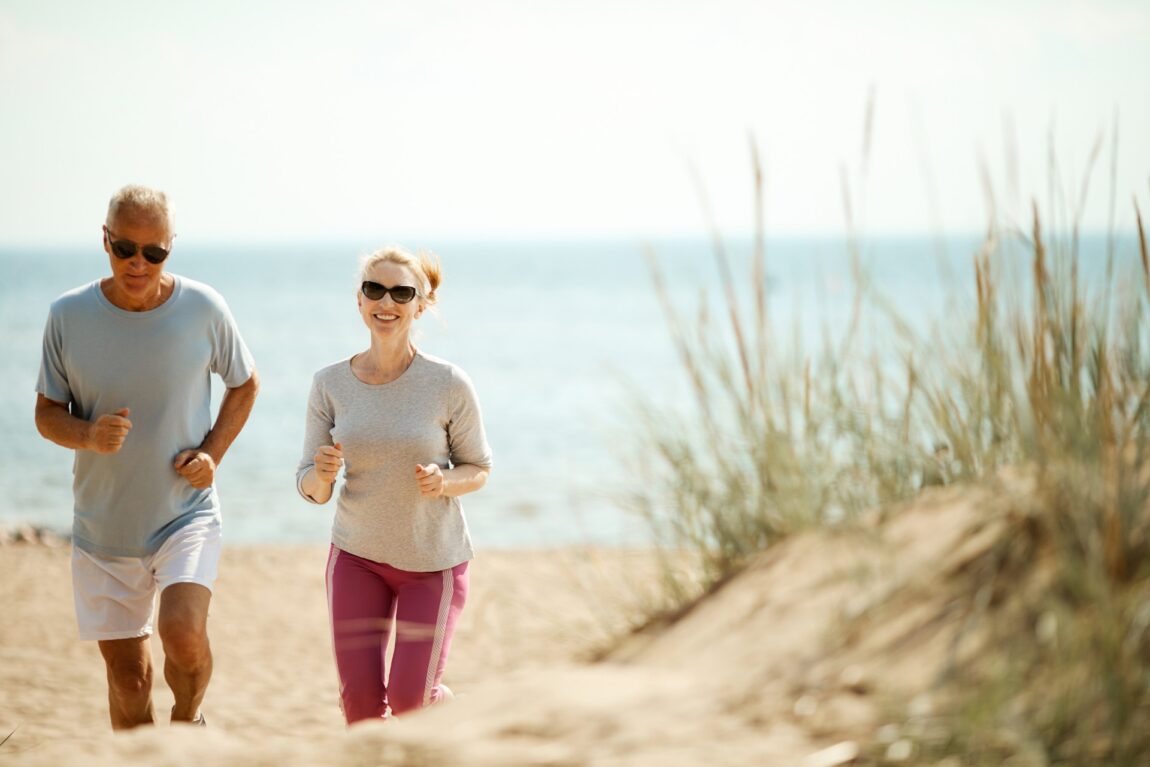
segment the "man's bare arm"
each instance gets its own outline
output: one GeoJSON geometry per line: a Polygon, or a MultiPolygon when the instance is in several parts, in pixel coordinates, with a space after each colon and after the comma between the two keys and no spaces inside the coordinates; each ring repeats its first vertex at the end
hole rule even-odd
{"type": "Polygon", "coordinates": [[[127,437],[132,427],[128,408],[99,416],[95,421],[88,421],[77,417],[71,413],[68,405],[50,399],[38,393],[35,411],[35,420],[39,433],[48,440],[67,448],[81,450],[92,450],[99,453],[110,454],[118,451],[127,437]]]}
{"type": "Polygon", "coordinates": [[[205,488],[213,483],[216,470],[223,457],[244,426],[252,410],[259,388],[259,377],[255,371],[245,384],[226,390],[215,423],[199,447],[182,450],[173,460],[173,467],[196,488],[205,488]]]}

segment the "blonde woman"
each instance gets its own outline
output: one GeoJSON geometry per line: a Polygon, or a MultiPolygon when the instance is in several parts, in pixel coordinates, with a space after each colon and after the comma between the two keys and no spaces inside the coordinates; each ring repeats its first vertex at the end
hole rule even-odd
{"type": "Polygon", "coordinates": [[[411,339],[414,325],[436,300],[442,274],[437,259],[386,248],[363,259],[357,303],[371,342],[366,350],[317,371],[309,397],[305,442],[296,485],[304,499],[321,505],[331,498],[339,470],[345,471],[334,520],[326,580],[342,706],[347,723],[400,714],[452,697],[450,690],[441,683],[455,625],[466,599],[472,546],[459,496],[482,489],[492,465],[475,389],[461,368],[418,350],[411,339]],[[385,652],[393,627],[397,638],[390,669],[385,668],[385,652]]]}

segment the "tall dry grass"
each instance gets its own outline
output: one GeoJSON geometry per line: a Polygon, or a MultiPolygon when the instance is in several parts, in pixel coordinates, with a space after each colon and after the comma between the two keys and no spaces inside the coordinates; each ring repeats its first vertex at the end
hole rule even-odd
{"type": "MultiPolygon", "coordinates": [[[[670,411],[635,398],[643,447],[638,468],[643,479],[624,501],[646,521],[668,560],[663,602],[654,609],[672,613],[738,571],[749,559],[779,539],[805,527],[848,523],[864,512],[911,496],[924,484],[941,482],[936,445],[911,438],[915,428],[914,397],[918,376],[913,364],[898,372],[874,361],[857,342],[869,293],[856,242],[850,242],[856,287],[849,326],[840,336],[825,328],[826,344],[812,356],[804,352],[798,338],[780,339],[772,326],[768,302],[762,171],[756,153],[753,160],[756,227],[747,276],[737,274],[721,234],[712,224],[711,250],[719,276],[721,303],[716,309],[703,294],[694,313],[685,313],[674,298],[655,252],[647,253],[652,278],[689,390],[689,408],[670,411]]],[[[883,322],[898,330],[906,330],[899,318],[879,303],[883,322]]]]}
{"type": "MultiPolygon", "coordinates": [[[[969,589],[997,641],[987,658],[951,678],[946,709],[916,748],[922,758],[960,757],[963,764],[1146,765],[1150,749],[1150,257],[1140,211],[1135,203],[1139,273],[1115,272],[1115,240],[1111,236],[1103,285],[1088,286],[1082,276],[1078,217],[1048,229],[1034,204],[1025,231],[993,224],[970,264],[978,306],[969,326],[933,339],[916,337],[879,298],[858,269],[854,319],[844,336],[807,355],[794,343],[785,348],[771,329],[761,215],[751,260],[749,309],[721,237],[713,236],[713,254],[722,284],[722,305],[714,312],[704,297],[692,317],[676,307],[655,253],[649,258],[655,287],[692,394],[691,410],[670,413],[641,405],[647,484],[627,500],[648,522],[668,560],[660,612],[673,613],[736,573],[754,556],[804,526],[848,523],[860,514],[911,497],[925,485],[950,481],[991,482],[1003,467],[1034,473],[1037,497],[1032,513],[1022,514],[969,589]],[[868,309],[882,318],[901,341],[903,366],[896,371],[857,352],[862,317],[868,309]],[[1037,578],[1042,598],[1007,610],[981,600],[987,588],[1003,588],[1037,578]],[[1028,273],[1023,281],[1012,280],[1006,262],[1021,246],[1028,273]]],[[[762,175],[755,159],[755,206],[762,208],[762,175]]]]}
{"type": "Polygon", "coordinates": [[[1140,271],[1090,294],[1080,280],[1076,232],[1060,250],[1051,250],[1036,209],[1026,241],[1031,259],[1030,300],[1012,304],[998,300],[992,247],[975,258],[980,311],[972,339],[978,351],[975,367],[959,369],[951,381],[964,392],[959,406],[943,378],[924,388],[925,415],[955,448],[960,473],[977,481],[1006,462],[1025,467],[1035,475],[1035,508],[1016,517],[1010,531],[971,587],[971,597],[986,589],[1002,592],[1002,608],[991,604],[981,609],[998,651],[970,667],[949,692],[953,707],[940,736],[923,743],[924,755],[959,755],[970,764],[1143,765],[1150,754],[1150,427],[1150,258],[1140,212],[1135,203],[1140,271]],[[1029,582],[1042,584],[1034,601],[1011,600],[1011,587],[1029,582]]]}

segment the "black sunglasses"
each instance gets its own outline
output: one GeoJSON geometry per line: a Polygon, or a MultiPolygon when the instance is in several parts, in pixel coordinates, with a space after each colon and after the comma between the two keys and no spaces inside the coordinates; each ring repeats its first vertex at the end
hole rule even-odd
{"type": "Polygon", "coordinates": [[[138,250],[142,250],[143,256],[149,263],[160,264],[169,256],[170,250],[153,244],[140,247],[134,241],[123,239],[113,240],[114,234],[104,225],[105,236],[114,255],[121,259],[127,259],[135,256],[138,250]]]}
{"type": "Polygon", "coordinates": [[[364,281],[361,285],[361,291],[366,298],[373,301],[382,299],[389,292],[394,302],[404,304],[413,300],[418,295],[415,287],[403,285],[388,287],[373,281],[364,281]]]}

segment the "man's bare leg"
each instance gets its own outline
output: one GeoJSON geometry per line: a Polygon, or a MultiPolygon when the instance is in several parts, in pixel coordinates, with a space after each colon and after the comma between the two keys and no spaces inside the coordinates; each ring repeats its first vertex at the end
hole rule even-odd
{"type": "Polygon", "coordinates": [[[111,723],[114,730],[127,729],[141,725],[154,723],[154,712],[151,697],[153,677],[149,637],[98,641],[99,647],[106,664],[109,690],[109,708],[111,723]]]}
{"type": "Polygon", "coordinates": [[[191,722],[196,719],[212,672],[212,657],[206,629],[211,590],[199,584],[179,583],[166,587],[161,594],[158,627],[165,655],[164,676],[174,695],[175,701],[171,718],[173,722],[191,722]]]}

